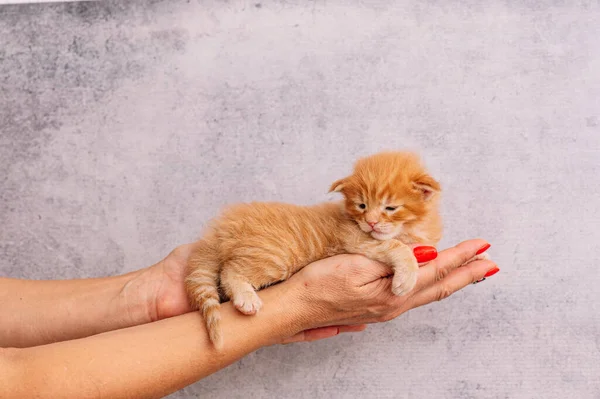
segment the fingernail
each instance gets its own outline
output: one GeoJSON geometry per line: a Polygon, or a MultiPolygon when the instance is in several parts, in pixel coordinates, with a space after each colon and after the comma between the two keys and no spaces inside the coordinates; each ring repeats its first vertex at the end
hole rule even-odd
{"type": "Polygon", "coordinates": [[[497,267],[495,267],[487,272],[484,276],[484,278],[493,276],[495,274],[501,270],[497,267]]]}
{"type": "Polygon", "coordinates": [[[486,280],[485,276],[484,278],[483,278],[472,283],[473,284],[477,284],[486,280]]]}
{"type": "Polygon", "coordinates": [[[489,243],[485,245],[479,249],[476,253],[476,255],[478,255],[484,252],[490,248],[491,247],[491,243],[490,245],[489,243]]]}
{"type": "Polygon", "coordinates": [[[432,260],[436,258],[438,254],[436,248],[431,246],[420,246],[415,248],[414,247],[413,252],[418,262],[421,263],[427,262],[432,260]]]}

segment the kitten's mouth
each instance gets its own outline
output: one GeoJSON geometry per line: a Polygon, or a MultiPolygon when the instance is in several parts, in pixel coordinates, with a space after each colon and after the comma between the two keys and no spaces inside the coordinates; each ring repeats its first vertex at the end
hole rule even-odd
{"type": "Polygon", "coordinates": [[[384,231],[380,229],[374,228],[372,228],[372,229],[369,233],[375,238],[386,236],[389,232],[384,231]]]}
{"type": "Polygon", "coordinates": [[[385,240],[389,238],[389,237],[387,234],[380,232],[376,230],[372,230],[370,233],[370,235],[374,238],[378,240],[385,240]]]}
{"type": "Polygon", "coordinates": [[[380,229],[376,227],[366,226],[365,227],[369,230],[362,229],[367,233],[373,233],[380,234],[384,234],[384,232],[380,229]]]}
{"type": "Polygon", "coordinates": [[[359,223],[360,227],[364,232],[372,235],[376,235],[380,236],[388,234],[388,233],[386,229],[382,229],[377,226],[371,226],[361,223],[359,223]]]}

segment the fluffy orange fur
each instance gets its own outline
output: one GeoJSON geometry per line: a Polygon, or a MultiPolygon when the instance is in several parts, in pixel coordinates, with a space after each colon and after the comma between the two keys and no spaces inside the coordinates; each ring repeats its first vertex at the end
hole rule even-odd
{"type": "Polygon", "coordinates": [[[312,206],[302,206],[280,203],[253,203],[230,206],[217,218],[212,221],[190,257],[186,286],[192,305],[202,311],[212,343],[219,349],[222,345],[219,310],[221,300],[231,299],[238,310],[248,315],[255,314],[263,306],[256,290],[287,279],[307,264],[326,257],[344,253],[362,254],[372,259],[389,264],[393,267],[392,291],[397,295],[404,295],[415,287],[418,264],[408,244],[416,242],[434,246],[441,238],[442,227],[439,212],[439,183],[428,174],[415,154],[404,152],[385,152],[358,160],[351,175],[333,183],[329,191],[342,193],[345,201],[324,203],[312,206]]]}

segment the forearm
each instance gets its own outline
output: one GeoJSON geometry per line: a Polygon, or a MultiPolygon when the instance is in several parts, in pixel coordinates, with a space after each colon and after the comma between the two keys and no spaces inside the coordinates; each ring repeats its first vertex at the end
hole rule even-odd
{"type": "Polygon", "coordinates": [[[274,287],[260,292],[265,306],[255,316],[246,316],[239,313],[228,303],[222,305],[222,325],[224,337],[224,348],[218,352],[214,350],[207,337],[203,321],[197,312],[187,314],[152,323],[97,335],[92,337],[31,348],[14,350],[9,360],[0,361],[0,375],[4,372],[13,378],[4,379],[5,387],[0,384],[0,397],[32,397],[33,393],[44,398],[80,398],[97,397],[124,398],[156,398],[164,396],[196,381],[228,365],[260,347],[276,343],[304,328],[299,312],[282,287],[274,287]]]}
{"type": "Polygon", "coordinates": [[[0,347],[26,347],[89,336],[98,333],[140,324],[149,321],[147,304],[138,296],[137,276],[143,271],[139,271],[124,275],[105,278],[55,281],[35,281],[0,278],[0,327],[0,347]]]}

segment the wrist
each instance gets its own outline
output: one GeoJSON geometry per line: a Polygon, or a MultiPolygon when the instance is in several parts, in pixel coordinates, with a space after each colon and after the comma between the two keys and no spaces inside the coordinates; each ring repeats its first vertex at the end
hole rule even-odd
{"type": "Polygon", "coordinates": [[[122,322],[127,327],[148,323],[156,320],[156,299],[153,293],[155,279],[152,277],[155,273],[155,265],[147,268],[116,277],[121,280],[120,284],[120,288],[115,299],[117,309],[123,315],[124,319],[122,322]]]}
{"type": "Polygon", "coordinates": [[[267,321],[272,327],[273,334],[265,346],[282,343],[286,339],[300,332],[314,327],[313,324],[311,307],[301,286],[296,280],[289,280],[258,292],[268,308],[270,321],[267,321]]]}

